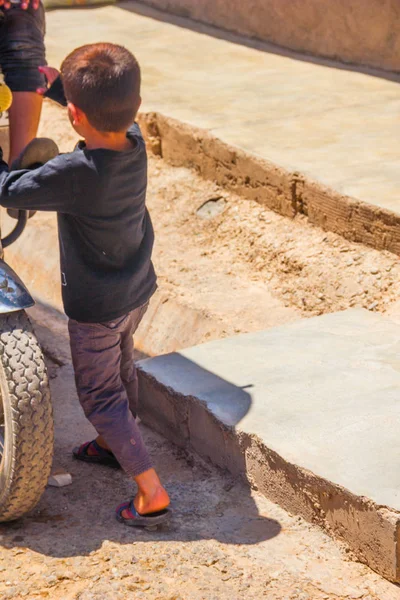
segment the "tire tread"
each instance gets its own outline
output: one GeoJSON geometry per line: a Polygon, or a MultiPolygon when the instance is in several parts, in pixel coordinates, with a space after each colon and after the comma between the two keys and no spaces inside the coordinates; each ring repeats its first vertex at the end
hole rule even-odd
{"type": "Polygon", "coordinates": [[[5,489],[0,489],[0,522],[15,520],[34,508],[44,492],[52,467],[54,427],[48,375],[42,352],[28,317],[23,310],[0,317],[0,377],[3,383],[2,394],[7,393],[11,418],[6,426],[6,435],[11,435],[12,443],[11,467],[6,475],[5,489]]]}

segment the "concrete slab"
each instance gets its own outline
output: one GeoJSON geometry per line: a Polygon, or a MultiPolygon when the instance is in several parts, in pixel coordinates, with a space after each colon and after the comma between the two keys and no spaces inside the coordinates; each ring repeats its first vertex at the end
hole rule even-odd
{"type": "Polygon", "coordinates": [[[290,171],[298,171],[342,193],[390,210],[400,212],[398,142],[400,131],[400,98],[398,82],[360,73],[342,70],[339,65],[326,66],[298,59],[293,55],[280,55],[264,51],[269,48],[260,44],[259,50],[234,43],[237,38],[217,39],[216,35],[225,35],[205,26],[200,33],[181,26],[192,22],[177,20],[176,25],[160,20],[170,18],[134,2],[122,2],[117,6],[89,9],[68,9],[49,12],[47,42],[49,62],[58,65],[69,51],[84,43],[102,40],[120,42],[136,53],[143,67],[144,84],[143,88],[144,110],[156,111],[211,131],[222,140],[256,154],[290,171]],[[145,9],[152,17],[141,14],[145,9]]]}
{"type": "Polygon", "coordinates": [[[176,442],[193,449],[236,474],[244,474],[270,497],[287,508],[323,525],[342,536],[362,560],[390,579],[398,580],[397,542],[400,513],[400,400],[400,326],[379,315],[360,310],[352,310],[303,321],[266,331],[213,342],[176,353],[154,358],[141,363],[142,418],[176,442]]]}
{"type": "Polygon", "coordinates": [[[400,16],[399,5],[395,2],[388,2],[383,11],[381,0],[316,0],[304,0],[300,2],[282,2],[282,0],[251,0],[245,3],[239,0],[153,0],[141,0],[146,4],[177,15],[184,15],[198,21],[215,25],[223,29],[240,33],[252,38],[272,42],[281,47],[291,48],[315,55],[331,57],[345,62],[376,66],[393,72],[400,69],[398,40],[393,40],[393,33],[398,27],[400,16]]]}

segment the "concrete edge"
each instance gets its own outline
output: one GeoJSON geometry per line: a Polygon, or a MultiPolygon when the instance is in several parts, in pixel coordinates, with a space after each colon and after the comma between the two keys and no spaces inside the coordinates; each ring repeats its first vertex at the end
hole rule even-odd
{"type": "Polygon", "coordinates": [[[322,527],[332,536],[337,537],[346,542],[357,558],[384,577],[394,582],[400,582],[398,553],[400,514],[390,508],[379,506],[367,498],[356,496],[349,491],[331,482],[287,461],[263,443],[258,437],[227,427],[216,418],[203,402],[193,396],[185,396],[163,385],[146,370],[148,359],[139,363],[140,408],[139,413],[142,421],[182,448],[195,452],[235,476],[246,479],[251,486],[288,511],[322,527]]]}
{"type": "Polygon", "coordinates": [[[284,216],[293,218],[297,215],[305,215],[310,223],[338,234],[351,241],[365,244],[379,250],[386,250],[400,255],[400,215],[348,196],[343,195],[330,188],[310,179],[298,172],[290,172],[260,157],[225,143],[207,131],[155,112],[139,114],[139,122],[146,140],[149,151],[161,157],[174,166],[183,166],[193,169],[203,178],[214,181],[223,187],[247,199],[252,200],[284,216]]]}

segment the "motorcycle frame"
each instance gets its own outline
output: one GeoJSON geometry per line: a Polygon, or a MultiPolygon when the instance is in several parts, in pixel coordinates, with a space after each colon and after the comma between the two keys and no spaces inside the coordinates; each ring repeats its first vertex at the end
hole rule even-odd
{"type": "Polygon", "coordinates": [[[26,286],[11,267],[4,261],[4,250],[1,238],[0,241],[0,314],[6,314],[28,308],[34,305],[35,303],[26,286]]]}

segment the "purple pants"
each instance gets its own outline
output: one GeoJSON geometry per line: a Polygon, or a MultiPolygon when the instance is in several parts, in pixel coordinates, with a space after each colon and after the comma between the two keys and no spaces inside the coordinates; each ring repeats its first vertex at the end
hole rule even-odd
{"type": "Polygon", "coordinates": [[[69,319],[69,330],[72,358],[78,396],[85,415],[99,434],[104,438],[124,470],[131,478],[138,475],[153,467],[135,420],[138,398],[138,381],[134,358],[133,335],[147,309],[147,304],[116,320],[104,323],[83,323],[69,319]]]}

